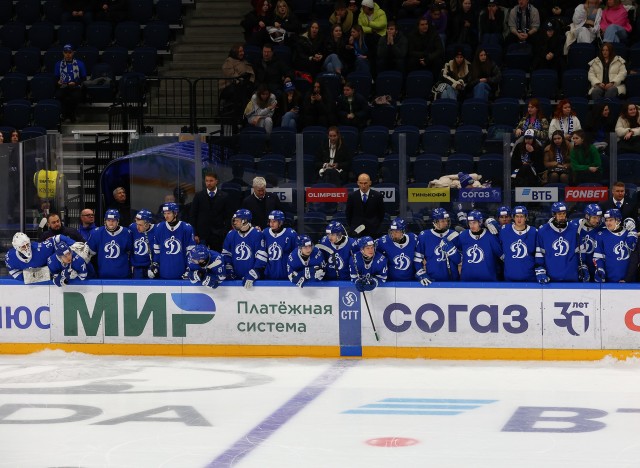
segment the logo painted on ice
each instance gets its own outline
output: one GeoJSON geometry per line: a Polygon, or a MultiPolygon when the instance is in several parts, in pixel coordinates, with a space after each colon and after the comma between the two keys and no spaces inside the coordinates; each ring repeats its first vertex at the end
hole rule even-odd
{"type": "Polygon", "coordinates": [[[559,327],[567,328],[567,331],[573,336],[579,336],[582,334],[587,332],[589,328],[589,316],[579,310],[574,310],[570,311],[568,310],[571,303],[561,303],[557,302],[553,305],[562,309],[560,314],[564,317],[554,319],[554,323],[559,327]],[[582,333],[576,330],[577,327],[582,333]],[[576,320],[574,325],[574,319],[576,320]]]}
{"type": "Polygon", "coordinates": [[[274,261],[280,260],[282,257],[282,249],[278,243],[274,242],[274,243],[270,244],[268,248],[269,260],[274,261]]]}
{"type": "Polygon", "coordinates": [[[244,242],[242,242],[238,245],[237,245],[235,249],[236,259],[240,261],[245,261],[250,259],[252,255],[252,253],[251,248],[244,242]]]}
{"type": "Polygon", "coordinates": [[[120,248],[116,241],[112,240],[104,246],[104,252],[106,253],[105,258],[118,258],[120,254],[120,248]]]}
{"type": "Polygon", "coordinates": [[[134,241],[134,254],[140,256],[144,256],[149,254],[149,247],[146,238],[142,237],[134,241]]]}
{"type": "Polygon", "coordinates": [[[421,415],[452,416],[496,402],[498,400],[452,399],[412,398],[387,398],[371,404],[366,404],[354,409],[349,410],[342,412],[348,414],[394,415],[421,415]]]}
{"type": "Polygon", "coordinates": [[[412,263],[412,259],[408,258],[404,253],[401,253],[401,254],[393,258],[393,263],[396,269],[399,270],[404,271],[408,269],[412,263]]]}
{"type": "Polygon", "coordinates": [[[350,291],[351,292],[347,292],[342,298],[342,301],[344,305],[348,307],[352,307],[356,302],[357,301],[357,297],[355,293],[350,291]]]}
{"type": "Polygon", "coordinates": [[[614,246],[613,250],[616,255],[617,255],[616,260],[618,261],[625,260],[629,259],[630,255],[630,251],[626,243],[627,242],[621,241],[619,243],[614,246]]]}
{"type": "Polygon", "coordinates": [[[180,241],[173,236],[170,237],[170,238],[165,241],[164,246],[166,250],[167,248],[166,254],[169,255],[176,255],[180,253],[181,251],[181,245],[180,241]]]}
{"type": "Polygon", "coordinates": [[[509,250],[513,253],[512,258],[517,259],[522,259],[527,257],[528,253],[528,249],[525,243],[519,238],[516,242],[512,243],[509,250]]]}
{"type": "Polygon", "coordinates": [[[554,251],[554,256],[558,257],[559,256],[565,256],[568,254],[569,250],[569,244],[567,240],[565,240],[561,235],[557,240],[552,243],[552,248],[554,251]]]}
{"type": "Polygon", "coordinates": [[[482,249],[476,244],[472,245],[466,252],[467,259],[467,263],[476,264],[480,263],[484,261],[484,253],[482,249]]]}

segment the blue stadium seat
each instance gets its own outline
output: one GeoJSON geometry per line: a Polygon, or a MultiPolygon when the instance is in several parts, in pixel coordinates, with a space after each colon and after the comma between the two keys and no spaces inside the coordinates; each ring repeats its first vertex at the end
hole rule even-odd
{"type": "Polygon", "coordinates": [[[331,95],[334,101],[338,96],[342,94],[342,88],[341,77],[334,73],[320,73],[316,78],[322,85],[331,95]]]}
{"type": "Polygon", "coordinates": [[[28,39],[30,46],[36,47],[43,51],[49,48],[55,41],[55,28],[54,24],[48,21],[41,21],[34,23],[28,31],[28,39]]]}
{"type": "Polygon", "coordinates": [[[640,68],[640,42],[636,42],[630,47],[629,52],[629,60],[630,66],[626,67],[629,69],[636,69],[640,68]]]}
{"type": "Polygon", "coordinates": [[[279,153],[288,158],[295,156],[296,146],[296,133],[293,129],[282,127],[277,127],[272,129],[269,139],[269,144],[270,150],[274,153],[279,153]]]}
{"type": "Polygon", "coordinates": [[[40,73],[33,76],[29,83],[30,87],[30,94],[32,102],[38,102],[44,99],[51,99],[55,98],[57,80],[54,74],[49,72],[43,72],[45,73],[40,73]]]}
{"type": "Polygon", "coordinates": [[[462,102],[460,115],[462,124],[471,125],[476,125],[482,128],[486,128],[488,123],[489,111],[489,106],[488,102],[482,99],[469,98],[462,102]]]}
{"type": "Polygon", "coordinates": [[[33,110],[33,125],[36,126],[45,128],[48,130],[60,130],[61,106],[59,101],[55,99],[45,99],[36,103],[33,110]]]}
{"type": "Polygon", "coordinates": [[[245,54],[245,59],[255,67],[259,65],[262,59],[262,51],[258,46],[250,44],[245,44],[243,47],[245,54]]]}
{"type": "Polygon", "coordinates": [[[359,72],[352,72],[347,75],[347,81],[351,83],[354,87],[357,93],[361,94],[364,98],[368,100],[371,95],[371,82],[372,78],[370,74],[359,72]]]}
{"type": "Polygon", "coordinates": [[[431,105],[431,121],[432,125],[443,125],[450,128],[455,127],[458,119],[458,102],[453,99],[447,99],[441,98],[433,101],[431,105]]]}
{"type": "Polygon", "coordinates": [[[597,57],[597,47],[590,43],[578,43],[576,42],[571,45],[568,50],[567,61],[567,69],[581,69],[587,71],[589,68],[589,62],[597,57]]]}
{"type": "Polygon", "coordinates": [[[580,69],[568,69],[563,73],[562,86],[564,96],[568,98],[575,97],[586,97],[590,88],[590,84],[588,80],[588,74],[586,70],[580,69]]]}
{"type": "Polygon", "coordinates": [[[42,127],[24,127],[20,132],[20,140],[22,141],[43,136],[47,134],[47,130],[42,127]]]}
{"type": "Polygon", "coordinates": [[[153,15],[153,0],[129,0],[128,3],[128,17],[130,20],[145,24],[150,21],[153,15]]]}
{"type": "Polygon", "coordinates": [[[264,176],[276,177],[282,181],[285,177],[286,163],[284,155],[276,153],[269,153],[262,155],[256,164],[256,169],[258,173],[264,176]]]}
{"type": "Polygon", "coordinates": [[[113,46],[104,50],[101,56],[101,62],[109,64],[114,75],[119,76],[124,74],[128,69],[128,62],[129,58],[127,49],[123,47],[113,46]]]}
{"type": "Polygon", "coordinates": [[[483,152],[483,140],[484,136],[481,127],[474,125],[462,125],[456,129],[454,136],[454,153],[469,153],[476,156],[483,152]]]}
{"type": "Polygon", "coordinates": [[[503,184],[504,163],[502,155],[497,153],[487,153],[479,155],[479,159],[476,165],[476,172],[482,175],[482,180],[487,181],[487,180],[491,181],[493,186],[502,186],[503,184]]]}
{"type": "Polygon", "coordinates": [[[413,179],[417,182],[427,183],[442,176],[442,158],[440,154],[424,153],[416,156],[413,166],[413,179]]]}
{"type": "Polygon", "coordinates": [[[400,99],[404,78],[402,72],[398,71],[385,71],[378,73],[375,83],[376,91],[375,90],[376,96],[389,95],[391,96],[394,103],[400,99]]]}
{"type": "Polygon", "coordinates": [[[84,29],[84,25],[82,22],[70,21],[71,22],[62,23],[59,27],[57,31],[57,37],[58,43],[62,45],[70,44],[76,48],[83,43],[84,29]]]}
{"type": "Polygon", "coordinates": [[[530,44],[512,44],[506,49],[504,65],[508,70],[521,70],[527,72],[531,69],[532,57],[532,50],[530,44]]]}
{"type": "Polygon", "coordinates": [[[248,154],[255,156],[263,154],[265,151],[266,144],[268,137],[264,128],[249,126],[241,129],[239,140],[239,153],[248,154]]]}
{"type": "Polygon", "coordinates": [[[635,97],[640,97],[640,74],[627,74],[625,81],[626,89],[626,93],[628,98],[635,97]]]}
{"type": "Polygon", "coordinates": [[[481,46],[487,53],[488,57],[499,67],[502,68],[503,62],[503,50],[501,46],[497,44],[485,44],[481,46]]]}
{"type": "Polygon", "coordinates": [[[494,101],[494,102],[491,106],[491,115],[493,124],[498,125],[510,125],[514,128],[520,118],[521,111],[518,99],[514,98],[508,98],[500,97],[494,101]]]}
{"type": "Polygon", "coordinates": [[[273,47],[273,52],[274,56],[280,60],[288,66],[292,66],[292,51],[290,46],[279,44],[273,47]]]}
{"type": "Polygon", "coordinates": [[[339,126],[338,128],[343,139],[344,143],[351,152],[351,154],[355,154],[358,149],[358,143],[360,134],[358,127],[348,126],[339,126]]]}
{"type": "Polygon", "coordinates": [[[122,75],[118,81],[118,97],[121,103],[128,104],[143,104],[146,98],[146,78],[144,74],[136,72],[127,72],[122,75]]]}
{"type": "Polygon", "coordinates": [[[25,24],[26,25],[31,25],[39,21],[40,21],[41,15],[40,7],[41,5],[40,0],[19,0],[15,5],[16,20],[25,24]]]}
{"type": "Polygon", "coordinates": [[[430,99],[432,94],[431,92],[434,82],[433,74],[429,71],[423,70],[413,71],[408,73],[405,84],[405,99],[410,98],[417,98],[430,99]]]}
{"type": "Polygon", "coordinates": [[[399,110],[399,118],[402,125],[411,125],[419,128],[423,128],[427,125],[429,114],[428,100],[421,98],[405,98],[401,103],[399,110]]]}
{"type": "Polygon", "coordinates": [[[502,98],[506,97],[519,99],[523,98],[526,93],[526,75],[525,71],[518,69],[507,69],[502,74],[500,86],[500,97],[502,98]]]}
{"type": "Polygon", "coordinates": [[[24,46],[26,39],[26,27],[23,23],[15,21],[10,21],[5,23],[0,30],[0,40],[3,47],[6,47],[12,50],[17,50],[24,46]]]}
{"type": "Polygon", "coordinates": [[[61,0],[46,0],[43,6],[44,19],[54,24],[55,25],[59,25],[61,22],[61,18],[63,10],[61,4],[61,0]]]}
{"type": "Polygon", "coordinates": [[[538,99],[540,106],[540,108],[549,121],[551,121],[555,107],[551,103],[550,99],[540,97],[536,99],[538,99]]]}
{"type": "Polygon", "coordinates": [[[229,157],[228,162],[229,166],[233,168],[237,168],[242,169],[249,172],[255,172],[255,155],[251,154],[242,153],[240,152],[229,157]]]}
{"type": "Polygon", "coordinates": [[[85,93],[87,101],[91,103],[103,103],[101,102],[112,103],[115,101],[115,84],[113,72],[109,64],[105,63],[98,63],[93,68],[91,76],[92,84],[90,85],[85,85],[85,93]],[[95,82],[101,78],[106,78],[101,82],[95,82]]]}
{"type": "Polygon", "coordinates": [[[86,31],[86,41],[87,45],[92,46],[99,50],[103,50],[111,45],[113,36],[113,28],[111,23],[106,21],[94,21],[87,26],[86,31]]]}
{"type": "Polygon", "coordinates": [[[31,76],[41,71],[41,56],[40,49],[36,47],[24,47],[15,52],[14,59],[15,71],[21,73],[31,76]]]}
{"type": "Polygon", "coordinates": [[[448,126],[440,125],[434,125],[426,128],[422,140],[422,146],[425,152],[437,154],[443,156],[449,153],[451,142],[451,134],[448,126]]]}
{"type": "Polygon", "coordinates": [[[182,25],[182,4],[181,0],[158,0],[156,4],[156,15],[159,20],[165,21],[171,25],[182,25]]]}
{"type": "Polygon", "coordinates": [[[385,156],[381,165],[380,170],[380,174],[383,182],[390,184],[399,184],[399,177],[400,165],[401,157],[396,153],[390,153],[385,156]]]}
{"type": "Polygon", "coordinates": [[[352,161],[351,168],[353,173],[356,177],[360,174],[367,173],[374,183],[378,180],[379,169],[378,160],[376,155],[363,153],[355,156],[352,161]]]}
{"type": "Polygon", "coordinates": [[[14,15],[13,10],[13,2],[5,0],[5,1],[0,2],[0,24],[4,24],[8,22],[12,19],[14,15]]]}
{"type": "Polygon", "coordinates": [[[626,183],[628,182],[636,184],[640,181],[640,154],[632,153],[621,153],[623,154],[618,154],[617,163],[618,180],[626,183]]]}
{"type": "Polygon", "coordinates": [[[147,76],[157,75],[157,67],[158,57],[157,50],[152,47],[136,47],[131,55],[131,67],[132,71],[142,73],[147,76]]]}
{"type": "Polygon", "coordinates": [[[61,45],[56,45],[47,49],[44,54],[42,58],[44,71],[49,72],[54,72],[55,65],[62,59],[63,54],[61,45]]]}
{"type": "Polygon", "coordinates": [[[78,59],[83,61],[87,74],[87,75],[91,75],[95,66],[98,62],[100,57],[99,50],[93,46],[86,45],[78,48],[75,53],[74,57],[78,58],[78,59]]]}
{"type": "Polygon", "coordinates": [[[315,155],[318,149],[327,138],[328,129],[323,126],[307,126],[302,130],[303,138],[303,154],[311,154],[315,155]]]}
{"type": "Polygon", "coordinates": [[[550,99],[555,99],[558,93],[558,78],[556,70],[548,69],[532,70],[531,77],[531,95],[534,97],[542,97],[550,99]]]}
{"type": "Polygon", "coordinates": [[[10,72],[5,75],[0,82],[0,89],[2,92],[2,97],[3,101],[11,101],[15,100],[26,99],[28,95],[28,78],[26,74],[18,72],[10,72]]]}
{"type": "Polygon", "coordinates": [[[158,20],[148,22],[143,31],[143,44],[148,47],[153,47],[160,51],[167,51],[169,48],[169,44],[170,30],[169,25],[166,21],[158,20]]]}
{"type": "Polygon", "coordinates": [[[571,97],[569,100],[572,106],[572,110],[575,111],[577,116],[580,121],[586,123],[588,119],[589,115],[589,101],[587,97],[571,97]]]}
{"type": "Polygon", "coordinates": [[[473,156],[471,154],[459,153],[450,154],[444,166],[444,171],[446,175],[452,174],[456,174],[459,172],[472,173],[474,166],[473,156]]]}
{"type": "Polygon", "coordinates": [[[370,110],[371,120],[371,124],[374,125],[384,126],[389,129],[393,129],[396,125],[397,109],[395,105],[390,104],[386,105],[376,105],[370,110]]]}
{"type": "MultiPolygon", "coordinates": [[[[303,182],[306,186],[316,182],[318,174],[315,168],[315,154],[303,154],[303,182]]],[[[297,162],[296,158],[292,158],[287,167],[288,180],[292,181],[297,179],[297,162]]]]}
{"type": "Polygon", "coordinates": [[[5,47],[0,47],[0,76],[4,75],[10,71],[12,67],[12,52],[9,48],[5,47]]]}
{"type": "Polygon", "coordinates": [[[508,135],[509,145],[513,137],[514,124],[505,125],[503,124],[498,124],[488,127],[487,134],[484,144],[485,151],[488,153],[499,153],[503,151],[503,139],[505,134],[508,135]]]}
{"type": "Polygon", "coordinates": [[[114,30],[114,45],[126,48],[126,49],[131,50],[135,49],[141,41],[140,23],[136,21],[122,21],[117,23],[114,30]]]}
{"type": "Polygon", "coordinates": [[[364,128],[361,134],[361,149],[363,153],[372,154],[376,155],[376,157],[382,157],[387,151],[389,144],[389,133],[387,128],[383,126],[371,125],[364,128]]]}
{"type": "Polygon", "coordinates": [[[15,99],[4,103],[3,110],[2,125],[20,129],[29,126],[31,119],[31,103],[25,99],[15,99]]]}
{"type": "Polygon", "coordinates": [[[400,153],[400,149],[399,145],[400,139],[400,134],[405,135],[406,147],[406,154],[410,157],[417,153],[420,145],[420,135],[418,127],[410,125],[402,125],[395,128],[391,136],[391,145],[392,153],[400,153]]]}

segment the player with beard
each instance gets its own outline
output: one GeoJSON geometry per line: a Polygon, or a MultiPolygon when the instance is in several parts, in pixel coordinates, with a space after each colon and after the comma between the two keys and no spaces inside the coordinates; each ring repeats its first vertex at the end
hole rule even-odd
{"type": "Polygon", "coordinates": [[[450,227],[450,215],[444,208],[437,208],[432,211],[431,217],[433,224],[433,229],[422,231],[418,237],[414,259],[417,278],[423,286],[427,286],[434,281],[458,281],[460,277],[458,267],[461,260],[458,233],[450,227]]]}
{"type": "Polygon", "coordinates": [[[91,255],[97,255],[98,277],[102,279],[124,279],[130,277],[130,268],[129,257],[132,250],[132,238],[131,233],[128,228],[119,225],[120,217],[119,211],[115,209],[110,209],[106,211],[104,219],[104,225],[95,229],[87,242],[91,255]]]}
{"type": "Polygon", "coordinates": [[[269,228],[262,232],[268,257],[267,264],[264,271],[265,279],[276,280],[283,280],[288,279],[287,268],[287,259],[290,253],[294,251],[296,245],[297,233],[291,228],[284,226],[285,216],[283,212],[279,210],[272,210],[268,216],[269,228]]]}

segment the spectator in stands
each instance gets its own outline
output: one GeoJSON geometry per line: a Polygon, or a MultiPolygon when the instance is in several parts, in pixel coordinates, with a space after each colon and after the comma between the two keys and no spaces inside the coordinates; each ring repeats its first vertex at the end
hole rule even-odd
{"type": "Polygon", "coordinates": [[[343,94],[337,98],[337,102],[336,109],[340,125],[353,126],[361,130],[366,126],[369,113],[369,107],[366,98],[355,91],[354,87],[351,83],[347,82],[343,85],[343,94]]]}
{"type": "Polygon", "coordinates": [[[269,227],[269,221],[268,216],[271,211],[276,210],[282,211],[280,200],[277,195],[267,192],[267,184],[264,177],[255,177],[252,182],[253,193],[245,198],[242,203],[242,208],[247,209],[252,213],[252,222],[253,226],[262,229],[269,227]]]}
{"type": "Polygon", "coordinates": [[[277,102],[275,95],[271,93],[266,85],[262,84],[258,86],[258,88],[245,108],[244,115],[249,125],[264,128],[268,135],[270,134],[273,127],[273,118],[277,102]]]}
{"type": "Polygon", "coordinates": [[[290,128],[297,132],[300,113],[300,109],[302,105],[302,97],[299,91],[297,91],[293,82],[286,82],[284,88],[284,95],[282,101],[281,109],[284,114],[282,118],[281,127],[290,128]]]}
{"type": "Polygon", "coordinates": [[[600,23],[602,16],[602,10],[600,7],[600,0],[586,0],[584,4],[576,6],[570,26],[569,30],[566,34],[566,39],[564,49],[564,54],[567,55],[569,46],[575,42],[580,43],[593,43],[598,35],[600,30],[600,23]]]}
{"type": "Polygon", "coordinates": [[[387,33],[378,41],[377,60],[377,73],[384,71],[393,70],[404,72],[408,49],[408,44],[407,39],[398,29],[395,21],[392,20],[387,23],[387,33]]]}
{"type": "Polygon", "coordinates": [[[514,130],[514,134],[516,138],[516,143],[518,143],[526,130],[531,129],[534,131],[535,137],[538,141],[542,143],[546,141],[548,137],[549,122],[545,116],[543,111],[537,98],[533,98],[529,100],[527,107],[527,113],[519,122],[514,130]]]}
{"type": "Polygon", "coordinates": [[[348,35],[353,25],[354,15],[352,11],[347,8],[343,0],[339,0],[335,3],[334,12],[330,15],[329,21],[332,26],[340,26],[344,35],[348,35]]]}
{"type": "Polygon", "coordinates": [[[417,22],[417,28],[411,32],[408,36],[407,68],[409,72],[416,70],[425,70],[430,71],[435,79],[440,74],[444,60],[444,48],[436,30],[430,26],[428,20],[424,18],[420,18],[417,22]]]}
{"type": "Polygon", "coordinates": [[[358,17],[359,11],[358,5],[356,0],[349,0],[349,5],[348,3],[347,9],[352,12],[353,17],[356,18],[358,17]]]}
{"type": "Polygon", "coordinates": [[[95,221],[95,214],[93,209],[89,208],[86,208],[81,211],[80,215],[79,224],[78,230],[81,235],[85,241],[89,239],[92,231],[96,228],[95,221]]]}
{"type": "Polygon", "coordinates": [[[556,70],[558,77],[561,77],[565,66],[565,58],[563,54],[563,48],[564,36],[557,30],[553,22],[549,21],[542,26],[544,30],[542,34],[538,34],[538,43],[533,53],[533,70],[546,69],[556,70]]]}
{"type": "Polygon", "coordinates": [[[504,40],[505,23],[504,12],[499,6],[496,0],[489,0],[485,9],[479,13],[479,29],[480,43],[484,45],[493,44],[501,45],[504,40]]]}
{"type": "Polygon", "coordinates": [[[106,21],[110,22],[114,25],[119,22],[127,19],[128,5],[128,0],[98,0],[95,4],[95,9],[93,19],[96,21],[106,21]]]}
{"type": "Polygon", "coordinates": [[[640,107],[632,103],[626,103],[622,106],[620,115],[617,120],[615,127],[615,132],[618,139],[618,154],[623,153],[640,153],[640,107]]]}
{"type": "Polygon", "coordinates": [[[507,39],[507,44],[527,43],[534,46],[534,40],[541,24],[539,12],[537,8],[529,3],[529,0],[518,0],[516,5],[509,11],[508,20],[509,35],[507,39]]]}
{"type": "Polygon", "coordinates": [[[569,184],[571,179],[570,174],[571,168],[570,153],[571,147],[565,139],[564,133],[560,130],[556,130],[551,135],[551,143],[544,148],[544,165],[546,170],[544,180],[545,183],[562,183],[569,184]]]}
{"type": "Polygon", "coordinates": [[[324,87],[320,81],[316,80],[312,84],[312,89],[308,92],[303,101],[303,105],[301,118],[303,127],[311,125],[318,125],[327,127],[333,123],[334,119],[335,103],[335,99],[328,90],[324,87]]]}
{"type": "Polygon", "coordinates": [[[86,25],[93,21],[92,15],[93,3],[82,0],[63,0],[61,4],[62,9],[61,20],[63,23],[71,21],[78,21],[82,22],[86,25]]]}
{"type": "Polygon", "coordinates": [[[326,55],[322,68],[325,71],[329,73],[334,73],[342,76],[347,74],[346,66],[351,62],[352,63],[353,54],[347,52],[345,41],[344,41],[342,28],[338,25],[333,25],[329,36],[326,40],[324,47],[326,55]]]}
{"type": "Polygon", "coordinates": [[[256,82],[266,84],[269,90],[277,96],[275,97],[280,97],[281,91],[285,83],[293,80],[293,73],[288,65],[274,56],[272,43],[265,43],[262,48],[262,60],[255,69],[256,82]]]}
{"type": "Polygon", "coordinates": [[[246,43],[254,45],[261,46],[266,43],[269,39],[267,32],[267,26],[273,23],[273,17],[271,11],[271,3],[267,0],[255,2],[254,9],[245,15],[243,19],[240,23],[243,29],[246,43]]]}
{"type": "Polygon", "coordinates": [[[403,0],[400,5],[398,10],[397,17],[399,19],[413,18],[417,19],[421,17],[426,10],[428,2],[427,0],[403,0]]]}
{"type": "Polygon", "coordinates": [[[616,181],[611,188],[611,196],[607,201],[602,204],[602,211],[605,212],[610,209],[615,208],[619,209],[622,215],[622,219],[632,218],[634,221],[637,219],[638,209],[637,201],[631,196],[626,196],[626,187],[624,182],[616,181]]]}
{"type": "Polygon", "coordinates": [[[307,31],[298,37],[295,57],[294,62],[294,67],[296,70],[308,73],[313,78],[320,72],[325,60],[324,41],[320,33],[320,27],[318,21],[310,21],[307,31]]]}
{"type": "Polygon", "coordinates": [[[190,211],[191,217],[191,221],[194,231],[196,243],[205,245],[209,248],[219,252],[222,250],[222,245],[225,237],[230,228],[230,220],[233,213],[232,208],[229,202],[229,196],[222,190],[218,189],[218,183],[219,179],[216,172],[210,170],[204,174],[205,189],[195,194],[190,211]]]}
{"type": "Polygon", "coordinates": [[[376,56],[378,43],[381,37],[386,34],[387,18],[385,11],[377,4],[372,0],[362,0],[360,13],[358,17],[358,23],[362,28],[369,52],[369,64],[375,66],[376,62],[376,56]]]}
{"type": "Polygon", "coordinates": [[[51,210],[47,216],[48,230],[43,232],[39,237],[39,242],[42,242],[57,235],[63,235],[68,237],[77,242],[84,242],[85,239],[77,229],[70,227],[64,226],[58,213],[51,210]]]}
{"type": "Polygon", "coordinates": [[[344,142],[339,130],[337,127],[333,126],[328,128],[328,139],[323,142],[316,153],[316,169],[318,172],[320,182],[331,183],[337,186],[340,186],[347,182],[351,165],[351,161],[353,157],[352,153],[344,142]]]}
{"type": "Polygon", "coordinates": [[[423,17],[428,20],[429,26],[437,31],[441,39],[443,46],[447,43],[447,38],[448,16],[446,9],[443,2],[439,2],[435,1],[425,13],[423,17]]]}
{"type": "Polygon", "coordinates": [[[470,64],[464,57],[463,50],[458,48],[453,59],[446,63],[442,72],[442,79],[446,86],[439,97],[450,99],[457,99],[464,96],[465,89],[469,78],[470,64]]]}
{"type": "Polygon", "coordinates": [[[11,131],[10,142],[11,143],[15,144],[19,143],[20,139],[20,134],[18,130],[14,129],[11,131]]]}
{"type": "Polygon", "coordinates": [[[119,186],[112,191],[114,201],[108,206],[108,209],[114,209],[119,211],[120,217],[119,219],[123,226],[129,226],[133,221],[133,217],[131,211],[131,207],[127,195],[125,188],[121,186],[119,186]]]}
{"type": "Polygon", "coordinates": [[[523,140],[515,146],[512,155],[511,160],[513,187],[534,187],[540,185],[540,175],[544,169],[543,156],[543,151],[542,147],[535,138],[535,133],[531,128],[525,131],[523,140]]]}
{"type": "Polygon", "coordinates": [[[57,86],[56,97],[61,103],[62,119],[71,123],[76,122],[75,111],[82,98],[82,82],[86,80],[87,74],[84,63],[80,60],[74,58],[74,48],[70,43],[63,46],[63,59],[57,63],[54,69],[54,73],[57,81],[57,86]]]}
{"type": "Polygon", "coordinates": [[[603,98],[612,98],[626,93],[626,88],[623,81],[626,79],[627,71],[624,59],[616,54],[615,50],[612,43],[607,42],[602,45],[600,53],[597,57],[589,62],[589,67],[588,78],[591,84],[591,88],[589,94],[593,100],[603,98]]]}
{"type": "Polygon", "coordinates": [[[220,89],[222,89],[234,80],[238,79],[247,80],[253,84],[255,81],[255,73],[252,65],[244,58],[245,56],[244,48],[242,44],[234,44],[231,48],[227,57],[222,66],[222,75],[229,80],[220,80],[220,89]]]}
{"type": "Polygon", "coordinates": [[[622,42],[626,42],[631,31],[632,27],[629,21],[627,10],[620,0],[607,0],[605,9],[603,11],[600,23],[600,30],[604,43],[622,42]]]}
{"type": "Polygon", "coordinates": [[[501,77],[501,73],[499,67],[491,60],[487,51],[481,45],[478,49],[470,68],[468,88],[472,93],[474,98],[482,99],[486,101],[492,98],[497,90],[501,77]]]}
{"type": "Polygon", "coordinates": [[[354,25],[351,31],[349,40],[346,46],[347,51],[353,52],[355,71],[371,75],[371,69],[368,56],[369,54],[367,45],[362,27],[359,25],[354,25]]]}
{"type": "Polygon", "coordinates": [[[586,140],[586,133],[582,130],[576,130],[572,137],[574,145],[570,154],[571,164],[574,181],[577,184],[591,182],[599,182],[602,177],[602,165],[600,155],[597,149],[586,140]]]}
{"type": "Polygon", "coordinates": [[[561,99],[556,106],[553,117],[549,125],[549,138],[550,140],[553,133],[559,130],[563,135],[567,143],[571,145],[571,139],[573,132],[582,128],[579,120],[575,113],[572,109],[570,101],[567,99],[561,99]]]}
{"type": "Polygon", "coordinates": [[[384,216],[384,201],[381,193],[375,190],[371,189],[371,180],[368,174],[363,173],[358,176],[357,181],[360,190],[353,191],[349,194],[345,211],[347,219],[351,232],[357,231],[359,236],[370,236],[377,239],[381,233],[381,227],[384,216]],[[357,229],[361,226],[365,227],[363,230],[357,229]]]}
{"type": "Polygon", "coordinates": [[[300,33],[302,26],[299,20],[295,14],[290,8],[286,0],[278,0],[275,8],[273,20],[273,26],[276,28],[282,29],[286,31],[286,35],[284,40],[285,44],[290,45],[295,44],[294,37],[300,33]]]}
{"type": "Polygon", "coordinates": [[[473,51],[477,48],[479,35],[478,26],[478,12],[476,7],[472,4],[472,0],[461,0],[459,4],[459,8],[453,13],[450,21],[448,39],[451,44],[468,44],[473,51]]]}
{"type": "Polygon", "coordinates": [[[584,127],[590,137],[590,139],[599,150],[604,150],[608,145],[610,139],[609,134],[615,131],[616,117],[613,116],[607,103],[600,102],[594,105],[584,127]]]}

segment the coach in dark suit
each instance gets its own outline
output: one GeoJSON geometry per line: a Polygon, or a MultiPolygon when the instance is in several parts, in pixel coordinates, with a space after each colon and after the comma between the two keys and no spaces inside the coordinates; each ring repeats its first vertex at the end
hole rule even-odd
{"type": "Polygon", "coordinates": [[[253,193],[244,199],[241,207],[247,209],[252,213],[252,225],[264,229],[269,226],[269,221],[268,216],[271,211],[276,210],[282,210],[279,198],[275,195],[266,191],[266,180],[262,177],[254,177],[252,185],[253,193]]]}
{"type": "Polygon", "coordinates": [[[623,220],[631,217],[636,222],[638,209],[636,200],[630,197],[625,197],[625,183],[617,181],[612,187],[611,190],[612,197],[601,205],[603,213],[607,210],[613,208],[618,208],[621,212],[623,220]]]}
{"type": "Polygon", "coordinates": [[[370,176],[364,173],[359,175],[357,181],[359,190],[352,192],[348,197],[346,209],[346,218],[352,232],[360,225],[364,225],[366,229],[358,234],[361,236],[370,236],[376,239],[381,233],[381,225],[384,218],[384,201],[381,193],[371,189],[371,181],[370,176]]]}
{"type": "Polygon", "coordinates": [[[199,192],[195,195],[190,208],[190,219],[194,229],[196,242],[202,244],[206,245],[217,252],[221,252],[224,239],[230,228],[232,214],[230,211],[230,204],[228,199],[228,195],[218,188],[218,175],[213,171],[208,171],[205,175],[205,189],[199,192]]]}

